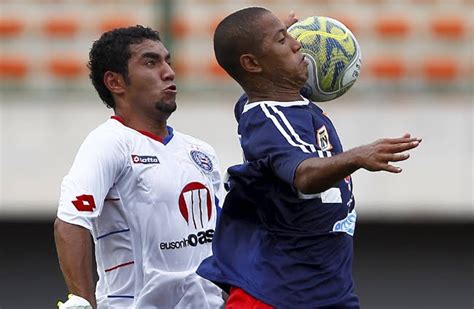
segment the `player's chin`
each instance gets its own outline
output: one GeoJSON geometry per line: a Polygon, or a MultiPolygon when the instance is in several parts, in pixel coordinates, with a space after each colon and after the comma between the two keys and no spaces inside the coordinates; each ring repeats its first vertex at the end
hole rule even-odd
{"type": "Polygon", "coordinates": [[[175,99],[171,100],[167,100],[166,99],[156,102],[155,107],[159,110],[164,113],[170,114],[174,112],[177,108],[176,100],[175,99]]]}
{"type": "Polygon", "coordinates": [[[297,70],[298,79],[304,79],[305,83],[308,78],[308,67],[305,61],[304,62],[298,64],[296,72],[297,70]]]}
{"type": "Polygon", "coordinates": [[[295,78],[295,82],[299,85],[297,86],[302,86],[298,89],[301,89],[305,84],[308,78],[308,71],[306,70],[302,70],[295,78]]]}

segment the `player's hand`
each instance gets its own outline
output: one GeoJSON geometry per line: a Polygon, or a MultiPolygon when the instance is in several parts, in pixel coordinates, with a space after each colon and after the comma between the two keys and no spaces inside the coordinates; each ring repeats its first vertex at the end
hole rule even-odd
{"type": "Polygon", "coordinates": [[[296,17],[296,13],[294,11],[290,11],[289,15],[288,16],[284,22],[285,26],[288,28],[295,23],[298,22],[298,18],[296,17]]]}
{"type": "Polygon", "coordinates": [[[371,144],[358,147],[353,149],[355,155],[360,165],[360,167],[370,171],[385,171],[393,173],[399,173],[403,170],[401,168],[390,164],[390,162],[397,162],[406,160],[409,158],[409,154],[404,152],[418,147],[422,140],[420,137],[411,137],[410,134],[406,134],[399,138],[386,138],[378,140],[371,144]]]}
{"type": "Polygon", "coordinates": [[[68,296],[68,300],[64,303],[60,301],[57,303],[58,309],[93,309],[93,308],[89,302],[85,299],[79,296],[73,294],[69,294],[68,296]]]}

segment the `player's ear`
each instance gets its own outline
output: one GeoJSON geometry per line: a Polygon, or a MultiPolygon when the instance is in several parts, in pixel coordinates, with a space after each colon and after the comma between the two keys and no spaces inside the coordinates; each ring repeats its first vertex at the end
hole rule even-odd
{"type": "Polygon", "coordinates": [[[240,63],[244,70],[248,72],[255,73],[261,72],[263,70],[262,69],[256,57],[252,54],[242,54],[240,57],[240,63]]]}
{"type": "Polygon", "coordinates": [[[109,71],[106,71],[104,75],[104,83],[108,90],[113,93],[116,94],[120,94],[124,92],[125,82],[123,77],[121,74],[109,71]]]}

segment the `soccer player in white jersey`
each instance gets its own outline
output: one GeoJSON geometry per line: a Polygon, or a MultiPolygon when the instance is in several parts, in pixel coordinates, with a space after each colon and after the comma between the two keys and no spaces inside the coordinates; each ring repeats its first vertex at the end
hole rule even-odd
{"type": "Polygon", "coordinates": [[[176,131],[167,125],[167,119],[175,111],[177,88],[174,82],[175,74],[170,65],[170,56],[156,31],[140,26],[116,29],[105,33],[93,44],[89,57],[90,78],[102,101],[114,111],[114,115],[89,134],[81,146],[69,172],[63,179],[55,228],[55,237],[60,266],[70,293],[76,295],[59,308],[74,308],[73,301],[86,301],[95,308],[223,308],[222,291],[214,284],[196,275],[195,271],[202,260],[211,254],[211,245],[221,199],[222,187],[218,162],[213,148],[204,142],[176,131]],[[99,281],[94,289],[91,234],[93,239],[99,281]]]}

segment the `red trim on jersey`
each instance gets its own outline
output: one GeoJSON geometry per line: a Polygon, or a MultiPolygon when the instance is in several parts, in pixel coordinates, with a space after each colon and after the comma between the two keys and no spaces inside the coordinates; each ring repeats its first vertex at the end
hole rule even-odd
{"type": "MultiPolygon", "coordinates": [[[[133,129],[136,131],[161,143],[164,143],[162,138],[151,133],[146,131],[133,129]]],[[[118,121],[124,125],[125,126],[126,126],[123,119],[119,116],[115,115],[110,117],[112,118],[110,119],[114,119],[118,121]]]]}
{"type": "Polygon", "coordinates": [[[231,287],[229,296],[224,309],[244,309],[242,308],[248,309],[252,308],[253,309],[273,309],[275,308],[264,303],[253,297],[247,293],[243,290],[237,287],[231,287]]]}
{"type": "Polygon", "coordinates": [[[116,269],[122,267],[132,264],[134,264],[134,261],[129,261],[131,262],[128,262],[114,266],[110,268],[104,270],[104,272],[108,272],[116,269]]]}
{"type": "Polygon", "coordinates": [[[162,138],[151,133],[146,131],[138,130],[137,131],[144,135],[149,137],[161,143],[163,143],[163,138],[162,138]]]}

